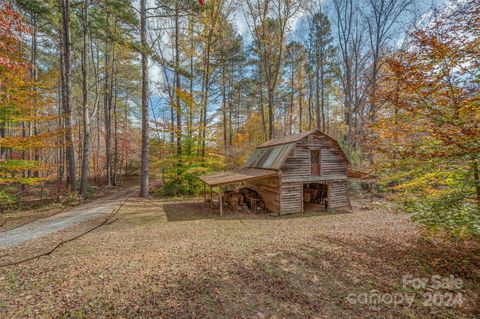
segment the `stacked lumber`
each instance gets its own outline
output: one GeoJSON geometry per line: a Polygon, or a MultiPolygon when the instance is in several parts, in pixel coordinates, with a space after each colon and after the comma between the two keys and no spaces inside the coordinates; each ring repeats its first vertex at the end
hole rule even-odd
{"type": "Polygon", "coordinates": [[[231,209],[235,211],[239,211],[255,213],[259,213],[265,210],[265,204],[260,195],[256,191],[249,188],[243,187],[228,191],[223,192],[223,200],[226,205],[231,209]]]}

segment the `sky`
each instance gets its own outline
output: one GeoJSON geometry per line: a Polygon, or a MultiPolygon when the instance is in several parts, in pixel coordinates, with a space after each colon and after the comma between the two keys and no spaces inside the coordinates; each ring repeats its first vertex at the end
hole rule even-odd
{"type": "MultiPolygon", "coordinates": [[[[246,19],[246,7],[240,3],[238,7],[231,17],[231,21],[235,26],[238,34],[242,35],[245,47],[251,44],[252,38],[246,19]]],[[[160,67],[152,61],[150,63],[150,73],[149,75],[152,82],[152,95],[158,95],[155,89],[155,84],[161,83],[164,81],[163,77],[163,73],[160,67]]],[[[429,15],[429,8],[438,6],[453,0],[416,0],[414,5],[417,7],[419,12],[425,12],[424,16],[429,15]]],[[[290,40],[294,39],[298,40],[298,32],[294,32],[300,28],[302,20],[304,20],[309,12],[308,10],[304,10],[297,13],[297,15],[292,19],[291,26],[292,32],[290,34],[290,40]]],[[[329,0],[321,0],[317,3],[322,3],[327,14],[330,18],[332,20],[331,3],[329,0]]],[[[332,32],[334,33],[335,22],[331,21],[332,23],[332,32]]],[[[404,38],[401,34],[399,37],[399,41],[404,38]]],[[[412,20],[407,17],[404,21],[412,20]]]]}

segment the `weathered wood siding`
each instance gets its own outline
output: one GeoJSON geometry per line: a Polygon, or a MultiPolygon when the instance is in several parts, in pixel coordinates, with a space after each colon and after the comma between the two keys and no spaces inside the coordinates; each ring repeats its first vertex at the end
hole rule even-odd
{"type": "Polygon", "coordinates": [[[281,204],[281,214],[290,214],[303,212],[303,183],[282,183],[281,186],[280,197],[281,201],[280,206],[281,204]]]}
{"type": "Polygon", "coordinates": [[[326,146],[325,149],[322,145],[321,154],[321,163],[320,168],[321,176],[346,176],[347,172],[347,166],[343,157],[337,147],[333,146],[326,146]]]}
{"type": "Polygon", "coordinates": [[[248,182],[247,181],[246,186],[253,189],[257,191],[262,198],[265,204],[266,208],[270,211],[279,213],[280,211],[279,197],[280,189],[280,184],[278,176],[273,178],[264,179],[248,182]]]}
{"type": "Polygon", "coordinates": [[[280,203],[280,210],[281,214],[287,214],[303,212],[303,184],[306,183],[328,181],[329,187],[329,208],[335,208],[348,206],[347,193],[347,164],[342,154],[342,150],[329,138],[313,134],[297,142],[295,146],[287,157],[281,168],[280,203]],[[311,166],[310,155],[311,150],[321,150],[320,176],[311,176],[311,166]]]}
{"type": "Polygon", "coordinates": [[[293,148],[291,152],[287,157],[281,168],[282,177],[282,181],[286,181],[290,179],[307,178],[310,176],[310,157],[309,150],[308,146],[303,145],[301,142],[297,142],[297,145],[293,148]]]}
{"type": "Polygon", "coordinates": [[[315,180],[330,179],[334,177],[338,179],[346,179],[347,165],[338,147],[329,138],[321,136],[311,135],[298,142],[287,157],[281,168],[282,178],[282,182],[299,182],[303,181],[307,182],[315,180]],[[321,150],[320,176],[311,176],[310,150],[321,150]]]}
{"type": "Polygon", "coordinates": [[[328,198],[329,203],[328,207],[331,208],[347,207],[348,205],[347,190],[347,181],[340,181],[338,182],[331,182],[327,185],[329,185],[329,191],[328,198]]]}

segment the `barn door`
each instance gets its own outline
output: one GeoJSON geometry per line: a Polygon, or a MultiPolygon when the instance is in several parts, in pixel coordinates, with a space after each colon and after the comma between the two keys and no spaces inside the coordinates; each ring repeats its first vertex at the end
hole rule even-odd
{"type": "Polygon", "coordinates": [[[320,174],[320,158],[321,150],[311,150],[310,159],[311,157],[311,175],[314,176],[319,176],[320,174]]]}

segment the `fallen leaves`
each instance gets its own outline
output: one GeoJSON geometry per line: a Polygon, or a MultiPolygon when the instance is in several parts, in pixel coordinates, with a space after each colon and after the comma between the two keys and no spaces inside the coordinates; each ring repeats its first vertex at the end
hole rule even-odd
{"type": "MultiPolygon", "coordinates": [[[[350,292],[362,292],[374,289],[387,292],[395,292],[404,273],[422,276],[451,273],[465,280],[466,307],[459,309],[447,309],[442,315],[454,317],[468,317],[478,310],[478,288],[479,244],[460,242],[454,245],[439,238],[423,239],[420,229],[410,221],[407,215],[386,213],[381,209],[382,201],[369,210],[355,210],[354,214],[305,214],[280,218],[239,214],[228,214],[222,218],[207,209],[197,200],[179,202],[156,200],[144,201],[133,197],[119,213],[120,220],[76,240],[75,245],[66,245],[49,257],[1,270],[0,278],[0,316],[8,314],[20,317],[48,317],[201,318],[298,318],[331,317],[339,318],[364,316],[377,317],[429,317],[429,311],[420,305],[408,309],[355,307],[344,300],[350,292]]],[[[354,208],[367,205],[366,201],[353,202],[354,208]]]]}

